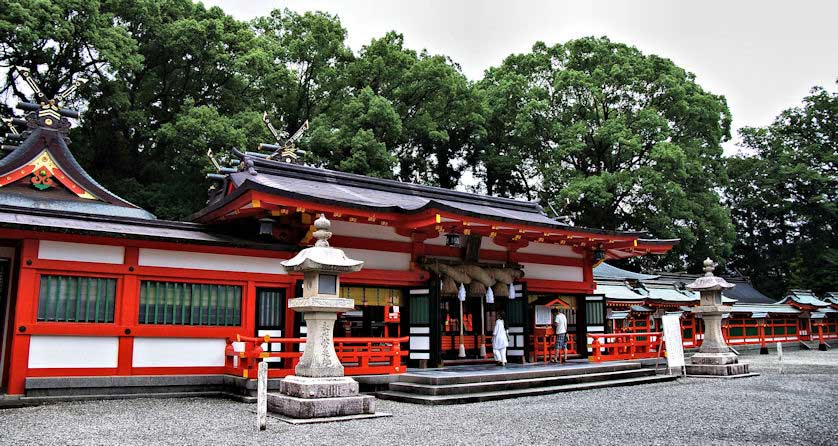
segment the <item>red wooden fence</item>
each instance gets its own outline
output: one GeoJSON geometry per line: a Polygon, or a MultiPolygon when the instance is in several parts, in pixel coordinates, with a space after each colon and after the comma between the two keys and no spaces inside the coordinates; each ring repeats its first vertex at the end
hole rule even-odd
{"type": "MultiPolygon", "coordinates": [[[[255,378],[258,362],[266,358],[281,358],[280,367],[269,368],[269,378],[278,378],[293,374],[302,352],[293,350],[293,346],[306,343],[306,338],[273,338],[266,336],[260,338],[241,336],[234,338],[228,338],[225,353],[225,365],[226,373],[247,378],[255,378]],[[274,345],[281,344],[281,351],[265,351],[261,345],[274,345]],[[241,343],[243,348],[236,349],[233,343],[241,343]]],[[[335,349],[338,357],[344,366],[344,372],[346,376],[376,374],[397,374],[406,372],[406,367],[402,365],[402,358],[408,354],[408,350],[402,350],[401,343],[409,341],[408,336],[398,338],[334,338],[335,349]]]]}

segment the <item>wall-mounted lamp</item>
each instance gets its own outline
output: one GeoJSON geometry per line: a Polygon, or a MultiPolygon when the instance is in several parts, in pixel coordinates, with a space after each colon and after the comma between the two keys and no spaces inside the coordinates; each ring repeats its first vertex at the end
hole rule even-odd
{"type": "Polygon", "coordinates": [[[265,236],[269,237],[273,235],[273,229],[275,221],[270,218],[263,218],[258,220],[260,225],[259,226],[259,236],[265,236]]]}
{"type": "Polygon", "coordinates": [[[597,249],[593,251],[593,255],[592,257],[594,264],[598,264],[605,260],[606,254],[606,253],[603,249],[599,248],[597,248],[597,249]]]}
{"type": "Polygon", "coordinates": [[[451,247],[460,247],[461,245],[461,238],[459,234],[455,233],[451,232],[453,233],[448,233],[444,234],[446,241],[446,246],[451,247]]]}

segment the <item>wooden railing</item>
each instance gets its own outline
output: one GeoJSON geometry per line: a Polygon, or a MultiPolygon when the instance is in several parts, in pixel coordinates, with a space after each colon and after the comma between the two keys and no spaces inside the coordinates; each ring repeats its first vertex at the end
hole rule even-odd
{"type": "Polygon", "coordinates": [[[662,357],[663,343],[662,332],[647,332],[643,333],[594,334],[588,334],[591,353],[588,360],[595,362],[648,358],[662,357]]]}
{"type": "MultiPolygon", "coordinates": [[[[225,370],[227,374],[249,378],[255,378],[259,362],[267,358],[277,358],[279,367],[270,367],[268,373],[270,378],[284,377],[292,374],[302,355],[302,351],[295,351],[294,346],[306,343],[306,338],[282,338],[237,336],[236,338],[228,338],[225,353],[225,370]],[[269,351],[263,349],[263,345],[270,346],[269,351]]],[[[344,374],[348,376],[375,374],[396,374],[403,373],[407,370],[402,364],[402,357],[407,356],[408,351],[401,348],[402,343],[408,342],[409,336],[398,338],[334,338],[335,349],[339,359],[344,366],[344,374]]]]}
{"type": "Polygon", "coordinates": [[[817,339],[820,344],[824,344],[826,339],[838,339],[838,319],[826,319],[828,320],[814,321],[812,323],[812,331],[813,339],[817,339]]]}
{"type": "MultiPolygon", "coordinates": [[[[555,334],[530,335],[530,344],[533,348],[532,353],[532,362],[548,362],[554,354],[556,338],[555,334]]],[[[576,347],[575,334],[571,333],[567,333],[567,355],[574,355],[578,353],[576,347]]]]}

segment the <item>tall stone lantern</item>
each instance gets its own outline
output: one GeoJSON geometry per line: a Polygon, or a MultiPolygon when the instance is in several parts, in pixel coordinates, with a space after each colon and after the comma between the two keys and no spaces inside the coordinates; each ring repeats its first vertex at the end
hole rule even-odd
{"type": "Polygon", "coordinates": [[[708,258],[703,262],[705,274],[686,286],[690,291],[698,291],[700,295],[699,306],[690,309],[696,317],[700,316],[704,322],[704,335],[699,352],[690,357],[692,363],[686,365],[687,375],[708,376],[727,376],[744,375],[749,373],[749,363],[739,363],[738,357],[727,345],[723,336],[721,326],[723,314],[731,312],[732,307],[722,304],[722,291],[736,286],[729,283],[721,277],[714,276],[715,263],[708,258]]]}
{"type": "Polygon", "coordinates": [[[315,231],[312,235],[317,239],[315,246],[301,250],[294,258],[281,263],[287,270],[293,272],[303,272],[303,297],[288,300],[288,307],[303,314],[307,327],[305,350],[295,370],[295,374],[280,380],[280,394],[268,394],[268,410],[294,418],[315,418],[367,414],[375,413],[373,396],[360,395],[357,381],[344,376],[344,369],[334,349],[333,329],[338,313],[354,309],[354,300],[339,297],[341,273],[360,271],[364,262],[347,258],[343,251],[329,246],[328,240],[331,236],[329,221],[322,214],[314,223],[315,231]]]}

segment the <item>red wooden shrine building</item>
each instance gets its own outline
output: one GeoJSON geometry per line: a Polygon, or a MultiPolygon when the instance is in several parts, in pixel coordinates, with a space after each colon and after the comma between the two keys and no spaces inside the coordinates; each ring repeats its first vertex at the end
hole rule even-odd
{"type": "Polygon", "coordinates": [[[270,335],[272,341],[263,347],[273,364],[272,377],[290,373],[306,332],[297,315],[287,309],[286,300],[299,294],[300,276],[287,273],[279,263],[311,243],[311,224],[317,214],[324,214],[332,221],[332,245],[365,262],[363,271],[342,276],[342,295],[356,300],[356,310],[342,314],[336,326],[336,344],[349,374],[398,373],[408,366],[435,366],[451,361],[482,360],[480,345],[491,345],[491,329],[498,311],[504,311],[512,339],[508,355],[522,357],[531,354],[541,329],[550,322],[538,308],[548,303],[567,312],[578,350],[584,354],[588,321],[603,317],[603,300],[585,298],[596,289],[591,268],[601,260],[667,252],[676,241],[651,240],[644,234],[571,227],[547,217],[538,204],[342,173],[272,159],[265,154],[235,152],[237,162],[213,175],[208,205],[185,222],[163,221],[106,190],[79,166],[69,148],[67,117],[78,117],[75,112],[59,109],[53,101],[39,104],[23,104],[26,119],[15,119],[0,159],[0,361],[0,378],[7,394],[27,394],[55,377],[114,377],[114,383],[137,377],[212,376],[248,373],[242,352],[253,351],[256,336],[270,335]],[[455,289],[462,283],[469,290],[461,312],[455,289]],[[494,302],[485,302],[489,288],[495,294],[494,302]]]}

